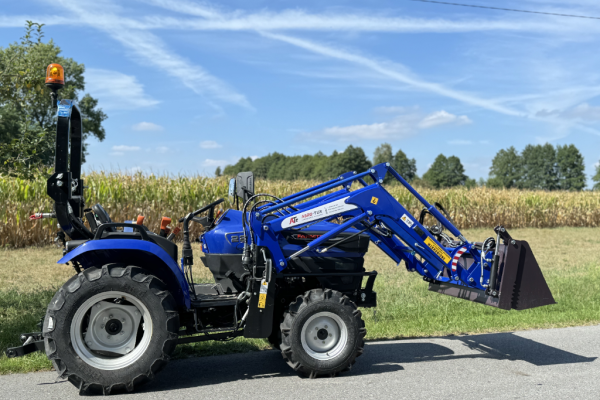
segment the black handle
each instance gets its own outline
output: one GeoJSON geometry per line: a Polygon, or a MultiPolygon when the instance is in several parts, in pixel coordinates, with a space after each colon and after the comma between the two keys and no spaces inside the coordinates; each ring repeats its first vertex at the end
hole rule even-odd
{"type": "Polygon", "coordinates": [[[150,241],[150,240],[145,228],[141,225],[134,224],[128,223],[116,223],[110,222],[112,223],[105,223],[99,226],[95,234],[94,239],[95,240],[101,239],[103,232],[107,229],[113,227],[129,227],[135,229],[139,231],[143,240],[150,241]]]}
{"type": "Polygon", "coordinates": [[[223,202],[225,199],[221,198],[200,209],[189,214],[183,218],[178,221],[183,223],[183,244],[182,253],[184,264],[189,266],[193,265],[193,255],[189,235],[189,222],[192,218],[201,213],[209,209],[213,209],[217,205],[223,202]]]}
{"type": "MultiPolygon", "coordinates": [[[[195,216],[211,208],[213,208],[223,202],[225,200],[222,198],[220,198],[214,202],[207,205],[198,210],[191,213],[190,219],[195,216]]],[[[184,222],[184,220],[190,216],[190,214],[189,214],[185,217],[179,218],[179,222],[184,222]]]]}

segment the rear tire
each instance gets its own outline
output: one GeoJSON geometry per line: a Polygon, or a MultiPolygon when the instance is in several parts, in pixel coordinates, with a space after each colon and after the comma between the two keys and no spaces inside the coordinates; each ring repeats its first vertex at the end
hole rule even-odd
{"type": "Polygon", "coordinates": [[[165,367],[176,346],[179,327],[179,317],[175,300],[161,281],[138,267],[119,264],[107,264],[100,268],[92,267],[72,277],[54,296],[48,307],[43,327],[43,331],[46,353],[61,378],[66,378],[80,390],[80,394],[96,393],[109,394],[116,391],[131,391],[150,380],[165,367]]]}
{"type": "Polygon", "coordinates": [[[296,371],[300,374],[312,378],[319,376],[334,376],[340,372],[349,370],[354,363],[356,358],[363,353],[364,341],[366,330],[361,314],[354,303],[341,293],[328,289],[314,289],[297,298],[290,306],[280,327],[282,337],[281,350],[284,360],[296,371]]]}

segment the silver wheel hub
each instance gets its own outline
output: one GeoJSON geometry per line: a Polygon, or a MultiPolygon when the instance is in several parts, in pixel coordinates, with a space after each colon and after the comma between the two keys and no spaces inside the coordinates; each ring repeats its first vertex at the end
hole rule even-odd
{"type": "Polygon", "coordinates": [[[319,360],[327,360],[332,359],[340,354],[345,347],[348,340],[348,331],[346,326],[342,319],[336,314],[329,312],[320,312],[310,317],[303,325],[301,335],[301,342],[304,350],[312,357],[319,360]]]}
{"type": "Polygon", "coordinates": [[[135,343],[141,318],[141,314],[135,306],[124,305],[112,303],[105,301],[100,301],[93,306],[90,313],[88,329],[84,337],[86,343],[89,349],[94,350],[111,352],[124,355],[132,351],[135,346],[135,343]]]}
{"type": "Polygon", "coordinates": [[[115,291],[110,291],[97,294],[89,298],[77,309],[71,323],[70,332],[71,341],[73,348],[82,361],[93,367],[104,370],[114,370],[131,366],[144,354],[148,347],[152,336],[153,326],[149,312],[145,305],[137,298],[127,293],[115,291]]]}

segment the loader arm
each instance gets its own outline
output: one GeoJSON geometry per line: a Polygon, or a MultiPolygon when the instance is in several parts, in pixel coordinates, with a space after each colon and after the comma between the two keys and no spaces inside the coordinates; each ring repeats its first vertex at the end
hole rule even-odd
{"type": "Polygon", "coordinates": [[[352,228],[367,232],[372,242],[397,263],[404,261],[408,271],[422,275],[424,280],[430,283],[430,290],[506,309],[522,309],[555,303],[527,242],[514,241],[500,225],[496,229],[496,239],[490,238],[481,244],[469,242],[455,225],[434,206],[429,203],[386,162],[359,174],[345,174],[336,179],[284,198],[278,203],[272,203],[259,208],[249,215],[251,240],[258,246],[264,246],[270,250],[276,271],[281,272],[286,268],[289,261],[308,251],[312,254],[323,251],[322,245],[329,240],[352,228]],[[420,201],[428,212],[457,239],[444,245],[381,185],[388,173],[420,201]],[[313,240],[300,250],[286,258],[279,245],[283,232],[290,229],[299,230],[319,220],[331,220],[341,216],[345,221],[320,237],[313,240]],[[350,192],[350,185],[356,180],[364,186],[350,192]],[[281,213],[285,207],[293,207],[297,211],[281,213]],[[528,272],[529,282],[523,282],[524,269],[528,272]],[[369,185],[364,179],[374,181],[369,185]],[[510,277],[511,283],[502,277],[510,277]],[[501,302],[502,292],[506,295],[501,302]]]}

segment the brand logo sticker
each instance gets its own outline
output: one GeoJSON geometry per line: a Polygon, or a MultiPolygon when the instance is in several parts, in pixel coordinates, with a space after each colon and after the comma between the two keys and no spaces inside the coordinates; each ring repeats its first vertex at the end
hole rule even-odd
{"type": "Polygon", "coordinates": [[[281,226],[284,229],[290,227],[307,223],[313,221],[328,217],[332,217],[338,214],[358,208],[356,206],[345,202],[348,197],[346,197],[317,207],[286,218],[282,221],[281,226]]]}

